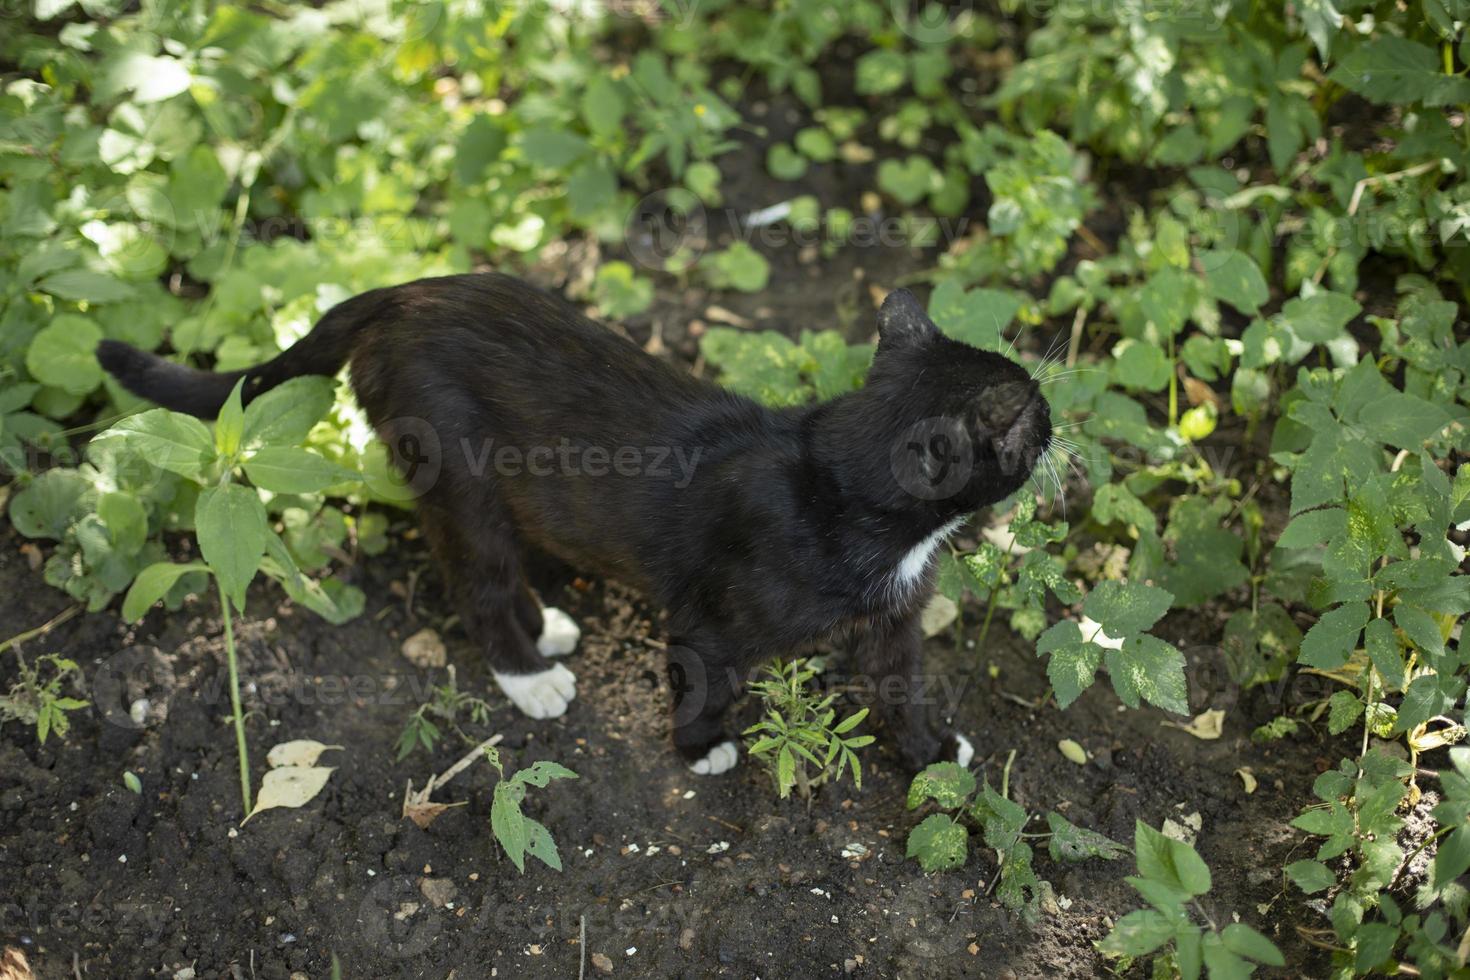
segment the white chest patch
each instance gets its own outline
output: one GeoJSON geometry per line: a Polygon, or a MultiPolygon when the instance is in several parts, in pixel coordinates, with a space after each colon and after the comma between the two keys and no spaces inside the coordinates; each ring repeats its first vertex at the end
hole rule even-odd
{"type": "Polygon", "coordinates": [[[918,583],[941,543],[966,520],[965,515],[952,520],[934,531],[908,551],[899,562],[894,574],[894,587],[900,591],[911,589],[918,583]]]}

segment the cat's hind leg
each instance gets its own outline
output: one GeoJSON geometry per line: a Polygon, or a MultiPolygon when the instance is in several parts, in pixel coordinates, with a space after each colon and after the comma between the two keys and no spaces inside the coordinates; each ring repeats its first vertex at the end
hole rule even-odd
{"type": "Polygon", "coordinates": [[[498,686],[522,713],[537,720],[562,716],[576,695],[576,677],[564,666],[549,662],[534,638],[543,632],[537,621],[546,618],[525,586],[514,530],[508,516],[488,491],[473,495],[429,492],[418,504],[427,539],[442,566],[467,633],[488,658],[498,686]]]}

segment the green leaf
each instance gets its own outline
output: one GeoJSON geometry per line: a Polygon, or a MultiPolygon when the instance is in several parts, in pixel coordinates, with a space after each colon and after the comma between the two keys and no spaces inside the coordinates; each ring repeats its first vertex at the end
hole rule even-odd
{"type": "Polygon", "coordinates": [[[940,184],[939,173],[926,157],[912,155],[901,161],[892,157],[884,159],[879,165],[877,172],[878,187],[904,206],[914,206],[940,184]]]}
{"type": "Polygon", "coordinates": [[[1184,657],[1174,646],[1153,636],[1145,634],[1128,638],[1121,649],[1106,651],[1104,659],[1115,690],[1123,702],[1131,707],[1138,707],[1140,698],[1166,710],[1179,714],[1188,713],[1186,680],[1184,674],[1184,657]]]}
{"type": "Polygon", "coordinates": [[[1175,937],[1175,920],[1153,909],[1139,909],[1127,914],[1117,921],[1109,935],[1100,942],[1098,948],[1105,955],[1112,957],[1137,957],[1151,954],[1175,937]]]}
{"type": "Polygon", "coordinates": [[[243,412],[241,394],[246,379],[242,378],[235,385],[225,403],[221,408],[215,423],[214,436],[215,447],[218,454],[224,457],[232,456],[240,449],[243,430],[243,412]]]}
{"type": "Polygon", "coordinates": [[[1416,396],[1400,392],[1393,392],[1368,403],[1363,409],[1360,422],[1377,441],[1399,448],[1416,449],[1451,423],[1451,416],[1441,406],[1416,396]]]}
{"type": "Polygon", "coordinates": [[[26,353],[26,368],[37,380],[76,395],[86,395],[102,382],[103,372],[94,352],[104,333],[92,320],[76,314],[63,314],[55,317],[50,324],[35,335],[26,353]]]}
{"type": "Polygon", "coordinates": [[[249,449],[264,444],[293,446],[302,442],[312,428],[331,408],[335,399],[336,381],[322,376],[305,376],[289,380],[252,400],[244,412],[241,445],[249,449]]]}
{"type": "Polygon", "coordinates": [[[863,95],[879,95],[891,92],[903,85],[907,77],[908,63],[902,52],[889,49],[877,49],[864,55],[857,61],[855,84],[857,93],[863,95]]]}
{"type": "Polygon", "coordinates": [[[524,873],[524,856],[530,841],[530,832],[527,827],[527,822],[521,811],[521,804],[524,799],[524,785],[509,779],[501,779],[496,785],[492,801],[491,814],[491,825],[494,836],[518,870],[524,873]]]}
{"type": "Polygon", "coordinates": [[[1329,713],[1328,727],[1330,734],[1338,735],[1350,728],[1363,713],[1364,705],[1354,690],[1339,690],[1328,699],[1329,713]]]}
{"type": "Polygon", "coordinates": [[[934,799],[939,806],[948,809],[959,808],[976,788],[976,779],[969,770],[953,762],[941,762],[932,764],[915,776],[908,791],[907,802],[908,809],[914,809],[930,798],[934,799]]]}
{"type": "Polygon", "coordinates": [[[540,760],[527,767],[517,771],[512,778],[538,788],[543,788],[553,780],[568,779],[579,779],[578,774],[554,761],[546,760],[540,760]]]}
{"type": "Polygon", "coordinates": [[[1322,616],[1303,638],[1298,659],[1301,664],[1325,670],[1336,669],[1344,664],[1356,648],[1359,636],[1369,618],[1369,609],[1366,603],[1352,602],[1334,609],[1322,616]]]}
{"type": "Polygon", "coordinates": [[[1199,259],[1206,271],[1206,282],[1211,295],[1248,315],[1254,315],[1269,298],[1269,288],[1257,264],[1250,256],[1238,250],[1213,250],[1202,254],[1199,259]]]}
{"type": "Polygon", "coordinates": [[[8,512],[12,523],[19,533],[28,538],[48,538],[60,540],[67,534],[68,528],[91,508],[90,500],[95,492],[90,482],[78,470],[54,469],[42,473],[10,498],[8,512]]]}
{"type": "Polygon", "coordinates": [[[1167,267],[1154,273],[1140,292],[1138,297],[1141,310],[1148,321],[1156,327],[1162,337],[1174,336],[1183,328],[1199,297],[1199,281],[1197,277],[1181,269],[1167,267]]]}
{"type": "Polygon", "coordinates": [[[623,130],[623,118],[627,109],[626,103],[616,83],[602,74],[597,74],[591,79],[580,100],[581,115],[589,130],[597,136],[609,137],[623,130]]]}
{"type": "Polygon", "coordinates": [[[916,858],[926,873],[962,867],[968,855],[968,830],[945,814],[934,814],[924,820],[910,832],[907,842],[906,856],[916,858]]]}
{"type": "Polygon", "coordinates": [[[1326,889],[1336,883],[1336,875],[1321,861],[1306,859],[1294,862],[1286,866],[1285,871],[1294,883],[1306,894],[1314,894],[1326,889]]]}
{"type": "Polygon", "coordinates": [[[239,609],[244,607],[246,589],[258,568],[266,547],[268,531],[266,511],[255,491],[236,483],[208,487],[200,493],[195,510],[196,533],[202,556],[216,575],[225,593],[239,609]]]}
{"type": "Polygon", "coordinates": [[[524,852],[537,858],[557,872],[562,870],[561,860],[550,831],[538,821],[528,817],[521,817],[527,836],[524,852]]]}
{"type": "Polygon", "coordinates": [[[1403,688],[1405,681],[1405,664],[1393,626],[1385,618],[1375,618],[1367,626],[1365,632],[1365,647],[1371,661],[1388,684],[1397,689],[1403,688]]]}
{"type": "MultiPolygon", "coordinates": [[[[1052,685],[1059,707],[1066,709],[1086,690],[1095,682],[1097,669],[1101,665],[1103,649],[1092,643],[1074,642],[1060,647],[1052,651],[1047,666],[1047,677],[1052,685]]],[[[1077,631],[1077,624],[1070,621],[1056,625],[1069,625],[1077,631]]]]}
{"type": "Polygon", "coordinates": [[[1047,819],[1051,832],[1048,851],[1053,860],[1075,862],[1095,857],[1112,860],[1127,852],[1127,848],[1103,835],[1087,829],[1077,827],[1055,812],[1048,812],[1047,819]]]}
{"type": "Polygon", "coordinates": [[[128,622],[137,621],[157,602],[163,599],[181,577],[192,572],[207,571],[207,566],[201,563],[176,564],[169,562],[159,562],[144,568],[134,580],[125,597],[121,612],[122,618],[128,622]]]}
{"type": "Polygon", "coordinates": [[[571,163],[590,151],[590,145],[580,135],[551,126],[536,126],[521,134],[520,146],[525,158],[534,165],[551,170],[566,170],[571,163]]]}
{"type": "Polygon", "coordinates": [[[1281,315],[1296,336],[1310,344],[1325,344],[1341,336],[1349,322],[1361,312],[1361,306],[1349,296],[1329,291],[1324,291],[1307,298],[1294,298],[1283,305],[1281,315]]]}
{"type": "Polygon", "coordinates": [[[935,325],[950,337],[983,349],[999,350],[1004,332],[1020,310],[1022,300],[1009,290],[985,288],[966,290],[960,286],[958,280],[950,278],[941,282],[930,296],[928,312],[935,325]]]}
{"type": "Polygon", "coordinates": [[[73,269],[56,273],[43,279],[37,284],[37,288],[59,298],[74,302],[99,303],[114,302],[131,298],[134,294],[134,289],[114,277],[84,269],[73,269]]]}
{"type": "Polygon", "coordinates": [[[243,470],[255,486],[278,493],[301,494],[318,492],[338,484],[355,481],[359,478],[356,472],[337,465],[306,449],[286,446],[265,446],[243,462],[243,470]]]}
{"type": "Polygon", "coordinates": [[[123,419],[100,435],[99,439],[118,439],[140,460],[163,469],[197,481],[201,480],[206,468],[215,458],[214,440],[208,428],[196,418],[159,408],[123,419]]]}
{"type": "Polygon", "coordinates": [[[1207,894],[1211,887],[1211,876],[1208,868],[1192,847],[1186,843],[1168,837],[1139,820],[1135,824],[1135,849],[1138,871],[1144,878],[1160,883],[1191,897],[1207,894]]]}
{"type": "Polygon", "coordinates": [[[1383,34],[1361,45],[1347,55],[1329,75],[1330,79],[1378,104],[1399,104],[1421,102],[1432,107],[1470,101],[1470,81],[1458,76],[1444,74],[1437,53],[1430,47],[1398,36],[1383,34]]]}
{"type": "Polygon", "coordinates": [[[1101,583],[1088,594],[1083,607],[1085,614],[1100,624],[1109,636],[1119,639],[1149,630],[1167,611],[1174,600],[1172,594],[1163,589],[1139,583],[1125,583],[1109,580],[1101,583]]]}

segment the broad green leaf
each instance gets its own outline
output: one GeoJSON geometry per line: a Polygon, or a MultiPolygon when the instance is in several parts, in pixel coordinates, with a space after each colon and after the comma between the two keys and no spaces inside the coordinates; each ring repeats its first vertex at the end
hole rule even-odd
{"type": "Polygon", "coordinates": [[[169,562],[159,562],[144,568],[134,580],[125,597],[121,612],[122,618],[129,623],[141,618],[153,605],[164,597],[181,577],[192,572],[207,570],[207,566],[201,563],[176,564],[169,562]]]}
{"type": "Polygon", "coordinates": [[[1306,894],[1314,894],[1334,885],[1337,877],[1324,863],[1315,860],[1303,859],[1286,866],[1285,871],[1294,883],[1306,894]]]}
{"type": "Polygon", "coordinates": [[[76,302],[99,303],[114,302],[130,298],[135,294],[132,287],[111,276],[83,269],[73,269],[55,273],[41,280],[36,288],[65,300],[76,302]]]}
{"type": "Polygon", "coordinates": [[[1167,612],[1174,597],[1166,590],[1140,583],[1124,583],[1110,580],[1099,583],[1087,597],[1083,608],[1086,615],[1099,623],[1108,635],[1115,638],[1122,638],[1148,630],[1167,612]]]}
{"type": "Polygon", "coordinates": [[[267,445],[246,459],[242,465],[251,482],[258,487],[278,493],[299,494],[319,492],[335,485],[358,480],[358,473],[339,466],[308,450],[296,447],[267,445]]]}
{"type": "Polygon", "coordinates": [[[1361,312],[1361,306],[1349,296],[1324,290],[1308,298],[1295,298],[1285,303],[1281,312],[1282,319],[1287,322],[1296,336],[1312,344],[1325,344],[1340,336],[1350,321],[1361,312]]]}
{"type": "Polygon", "coordinates": [[[90,500],[95,492],[90,482],[78,470],[54,469],[42,473],[12,496],[9,502],[8,511],[12,523],[19,533],[28,538],[47,538],[59,540],[65,536],[68,528],[90,508],[90,500]]]}
{"type": "Polygon", "coordinates": [[[1304,665],[1326,670],[1336,669],[1345,663],[1357,646],[1358,639],[1369,618],[1369,609],[1366,603],[1352,602],[1334,609],[1323,615],[1303,638],[1298,661],[1304,665]]]}
{"type": "Polygon", "coordinates": [[[1191,897],[1205,894],[1211,889],[1211,876],[1207,866],[1190,845],[1168,837],[1139,820],[1135,824],[1135,851],[1139,873],[1145,878],[1178,890],[1191,897]]]}
{"type": "Polygon", "coordinates": [[[1242,923],[1233,923],[1225,926],[1220,935],[1222,941],[1225,947],[1237,955],[1272,966],[1281,967],[1285,965],[1284,958],[1278,948],[1266,937],[1254,929],[1242,923]]]}
{"type": "Polygon", "coordinates": [[[1452,417],[1441,406],[1416,396],[1400,392],[1393,392],[1364,405],[1360,422],[1377,441],[1399,448],[1417,449],[1427,440],[1433,437],[1450,423],[1452,417]]]}
{"type": "Polygon", "coordinates": [[[1405,682],[1405,664],[1393,626],[1385,618],[1374,618],[1367,626],[1365,632],[1365,647],[1371,661],[1386,681],[1395,689],[1401,689],[1405,682]]]}
{"type": "MultiPolygon", "coordinates": [[[[1092,643],[1077,642],[1064,645],[1052,651],[1047,666],[1047,674],[1059,706],[1064,709],[1068,707],[1095,682],[1097,669],[1101,665],[1103,649],[1092,643]]],[[[1075,631],[1076,623],[1067,622],[1075,631]]]]}
{"type": "Polygon", "coordinates": [[[983,349],[1000,350],[1002,335],[1020,310],[1021,300],[1013,293],[1006,290],[987,288],[964,290],[955,279],[946,279],[933,291],[928,304],[928,312],[935,325],[948,336],[983,349]]]}
{"type": "Polygon", "coordinates": [[[1166,710],[1179,714],[1188,713],[1186,680],[1184,674],[1184,657],[1173,645],[1147,634],[1130,637],[1119,650],[1106,650],[1104,660],[1116,693],[1129,707],[1139,707],[1140,698],[1166,710]]]}
{"type": "Polygon", "coordinates": [[[214,439],[208,428],[196,418],[159,408],[151,410],[123,419],[100,435],[99,439],[118,439],[141,461],[197,481],[201,480],[206,468],[215,458],[214,439]]]}
{"type": "Polygon", "coordinates": [[[1351,51],[1329,75],[1330,79],[1379,104],[1403,104],[1419,102],[1432,107],[1470,101],[1470,81],[1458,76],[1444,74],[1438,55],[1432,48],[1408,39],[1388,34],[1382,34],[1351,51]]]}
{"type": "Polygon", "coordinates": [[[202,556],[216,575],[225,593],[239,609],[244,607],[246,589],[258,568],[266,547],[268,531],[266,512],[256,492],[241,485],[228,483],[209,487],[200,493],[195,510],[196,533],[202,556]]]}
{"type": "Polygon", "coordinates": [[[248,449],[262,445],[294,446],[302,442],[313,426],[330,410],[335,398],[335,382],[329,378],[318,376],[306,376],[289,380],[252,400],[245,408],[241,444],[248,449]]]}
{"type": "Polygon", "coordinates": [[[102,382],[103,372],[96,358],[96,347],[103,338],[102,330],[90,319],[76,314],[61,314],[34,336],[26,354],[26,367],[37,380],[77,395],[89,394],[102,382]]]}
{"type": "Polygon", "coordinates": [[[976,779],[969,770],[953,762],[939,762],[931,765],[915,776],[908,791],[907,802],[908,809],[914,809],[930,798],[941,807],[951,809],[959,808],[976,788],[976,779]]]}
{"type": "Polygon", "coordinates": [[[1139,909],[1127,914],[1116,922],[1111,932],[1097,946],[1106,955],[1116,957],[1141,957],[1152,953],[1174,938],[1176,921],[1153,909],[1139,909]]]}
{"type": "Polygon", "coordinates": [[[968,853],[968,832],[963,824],[958,823],[945,814],[932,814],[911,831],[907,840],[906,856],[916,858],[925,872],[931,872],[958,868],[964,864],[968,853]]]}
{"type": "Polygon", "coordinates": [[[1206,282],[1211,295],[1248,315],[1254,315],[1269,298],[1269,288],[1257,264],[1249,255],[1237,250],[1214,250],[1201,255],[1200,260],[1206,272],[1206,282]]]}

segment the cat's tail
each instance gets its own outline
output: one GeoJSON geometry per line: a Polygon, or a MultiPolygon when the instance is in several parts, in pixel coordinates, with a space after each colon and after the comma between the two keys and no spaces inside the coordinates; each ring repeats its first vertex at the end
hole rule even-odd
{"type": "Polygon", "coordinates": [[[95,351],[99,362],[127,391],[169,409],[208,419],[216,416],[240,378],[247,379],[241,396],[244,403],[291,378],[306,375],[334,375],[348,359],[357,330],[375,319],[389,305],[391,289],[378,289],[351,298],[330,309],[306,336],[272,360],[245,370],[219,373],[188,367],[120,341],[105,338],[95,351]]]}

